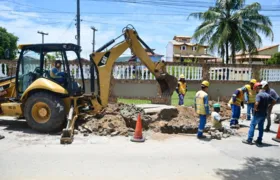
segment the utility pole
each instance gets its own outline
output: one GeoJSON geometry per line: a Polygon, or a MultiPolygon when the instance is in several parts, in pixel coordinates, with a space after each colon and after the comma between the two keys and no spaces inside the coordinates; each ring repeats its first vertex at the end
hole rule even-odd
{"type": "Polygon", "coordinates": [[[80,0],[77,0],[77,20],[76,18],[77,22],[77,38],[76,36],[77,40],[77,45],[81,46],[80,45],[80,0]]]}
{"type": "Polygon", "coordinates": [[[42,44],[44,44],[44,36],[49,34],[47,33],[45,33],[41,31],[36,32],[42,35],[42,44]]]}
{"type": "Polygon", "coordinates": [[[95,50],[95,32],[98,31],[95,27],[92,26],[91,28],[93,31],[93,43],[92,41],[93,48],[92,52],[96,51],[95,50]]]}

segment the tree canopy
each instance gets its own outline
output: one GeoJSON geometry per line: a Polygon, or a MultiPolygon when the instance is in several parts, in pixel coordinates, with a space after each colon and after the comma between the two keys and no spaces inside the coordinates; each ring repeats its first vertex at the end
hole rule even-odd
{"type": "Polygon", "coordinates": [[[273,38],[272,24],[269,17],[259,14],[262,6],[258,3],[253,3],[249,5],[245,5],[245,0],[216,0],[216,3],[214,7],[210,7],[206,12],[191,13],[189,17],[195,17],[203,22],[197,27],[193,36],[194,39],[199,41],[200,44],[208,43],[211,51],[217,50],[222,57],[226,56],[226,63],[230,62],[229,61],[229,48],[231,51],[232,63],[235,63],[235,56],[236,52],[255,52],[260,45],[262,44],[262,40],[259,34],[260,33],[264,34],[266,37],[270,37],[272,41],[273,38]]]}
{"type": "Polygon", "coordinates": [[[267,61],[267,64],[272,65],[272,64],[276,64],[280,65],[280,52],[276,53],[267,61]]]}
{"type": "Polygon", "coordinates": [[[16,58],[16,54],[17,46],[18,37],[6,31],[8,30],[4,29],[6,28],[0,27],[0,59],[6,59],[5,56],[5,52],[6,54],[8,49],[9,53],[9,57],[8,59],[12,60],[16,58]]]}

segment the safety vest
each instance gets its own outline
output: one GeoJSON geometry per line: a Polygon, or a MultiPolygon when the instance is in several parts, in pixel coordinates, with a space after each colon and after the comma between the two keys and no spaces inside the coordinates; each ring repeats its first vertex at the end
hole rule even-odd
{"type": "Polygon", "coordinates": [[[204,97],[208,95],[207,93],[201,90],[197,92],[196,95],[196,101],[195,99],[196,105],[196,113],[202,115],[206,115],[205,105],[206,106],[208,106],[208,104],[204,104],[204,97]]]}
{"type": "Polygon", "coordinates": [[[182,82],[180,81],[178,82],[179,86],[179,93],[185,95],[186,91],[186,82],[182,82]]]}
{"type": "Polygon", "coordinates": [[[213,127],[216,129],[221,129],[222,127],[222,123],[219,121],[215,120],[213,116],[211,116],[212,126],[213,127]]]}
{"type": "Polygon", "coordinates": [[[242,102],[244,98],[244,94],[242,90],[239,88],[237,89],[240,93],[237,95],[236,100],[234,103],[232,97],[229,102],[229,104],[233,104],[239,106],[241,106],[241,102],[242,102]]]}
{"type": "Polygon", "coordinates": [[[248,92],[248,96],[249,100],[248,98],[248,103],[255,103],[256,93],[257,92],[251,89],[250,88],[248,92]]]}

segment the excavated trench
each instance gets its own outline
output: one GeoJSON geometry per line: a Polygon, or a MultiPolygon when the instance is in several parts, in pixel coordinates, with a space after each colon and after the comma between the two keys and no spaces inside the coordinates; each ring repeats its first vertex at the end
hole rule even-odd
{"type": "MultiPolygon", "coordinates": [[[[141,116],[143,131],[151,130],[155,132],[165,133],[170,134],[176,134],[180,133],[193,134],[197,133],[199,121],[198,117],[193,107],[184,107],[180,106],[176,107],[172,106],[156,105],[131,105],[119,103],[117,104],[109,104],[106,110],[105,116],[101,118],[96,118],[92,116],[87,116],[80,120],[76,128],[82,133],[86,136],[90,133],[101,136],[117,136],[115,135],[127,136],[134,131],[136,124],[139,113],[141,116]]],[[[214,137],[219,133],[218,137],[223,136],[223,134],[233,134],[230,130],[223,130],[220,132],[213,130],[210,126],[206,126],[205,132],[209,132],[209,134],[214,137]]],[[[231,112],[228,106],[224,103],[221,104],[223,110],[220,114],[224,117],[229,116],[231,112]]],[[[213,102],[210,102],[210,106],[212,106],[213,102]]],[[[211,120],[208,118],[208,122],[211,120]]]]}

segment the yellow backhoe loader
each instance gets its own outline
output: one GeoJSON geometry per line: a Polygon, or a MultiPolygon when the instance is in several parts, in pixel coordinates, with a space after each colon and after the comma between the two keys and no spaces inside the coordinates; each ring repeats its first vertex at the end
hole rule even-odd
{"type": "Polygon", "coordinates": [[[67,124],[62,133],[60,140],[61,144],[69,144],[73,142],[74,127],[75,121],[86,114],[98,115],[102,115],[108,103],[111,77],[114,63],[121,54],[129,48],[134,55],[138,57],[141,61],[156,78],[160,85],[163,96],[168,96],[172,95],[177,85],[177,79],[166,72],[166,63],[162,61],[154,63],[147,54],[143,46],[151,52],[153,52],[143,41],[132,26],[128,26],[123,29],[122,34],[109,42],[90,55],[91,65],[91,88],[91,94],[85,94],[85,85],[84,81],[82,63],[79,55],[81,50],[80,46],[72,44],[41,44],[19,45],[21,51],[17,65],[16,76],[0,80],[0,88],[7,93],[1,97],[1,116],[9,116],[25,118],[30,127],[40,132],[50,132],[60,130],[65,122],[67,124]],[[62,65],[61,69],[62,75],[60,81],[52,75],[52,65],[54,60],[60,60],[62,65]],[[70,65],[74,60],[76,65],[78,63],[81,79],[79,84],[70,69],[70,65]],[[96,70],[98,88],[96,93],[94,85],[93,70],[96,70]],[[110,46],[115,43],[115,41],[124,36],[124,40],[105,51],[110,46]]]}

